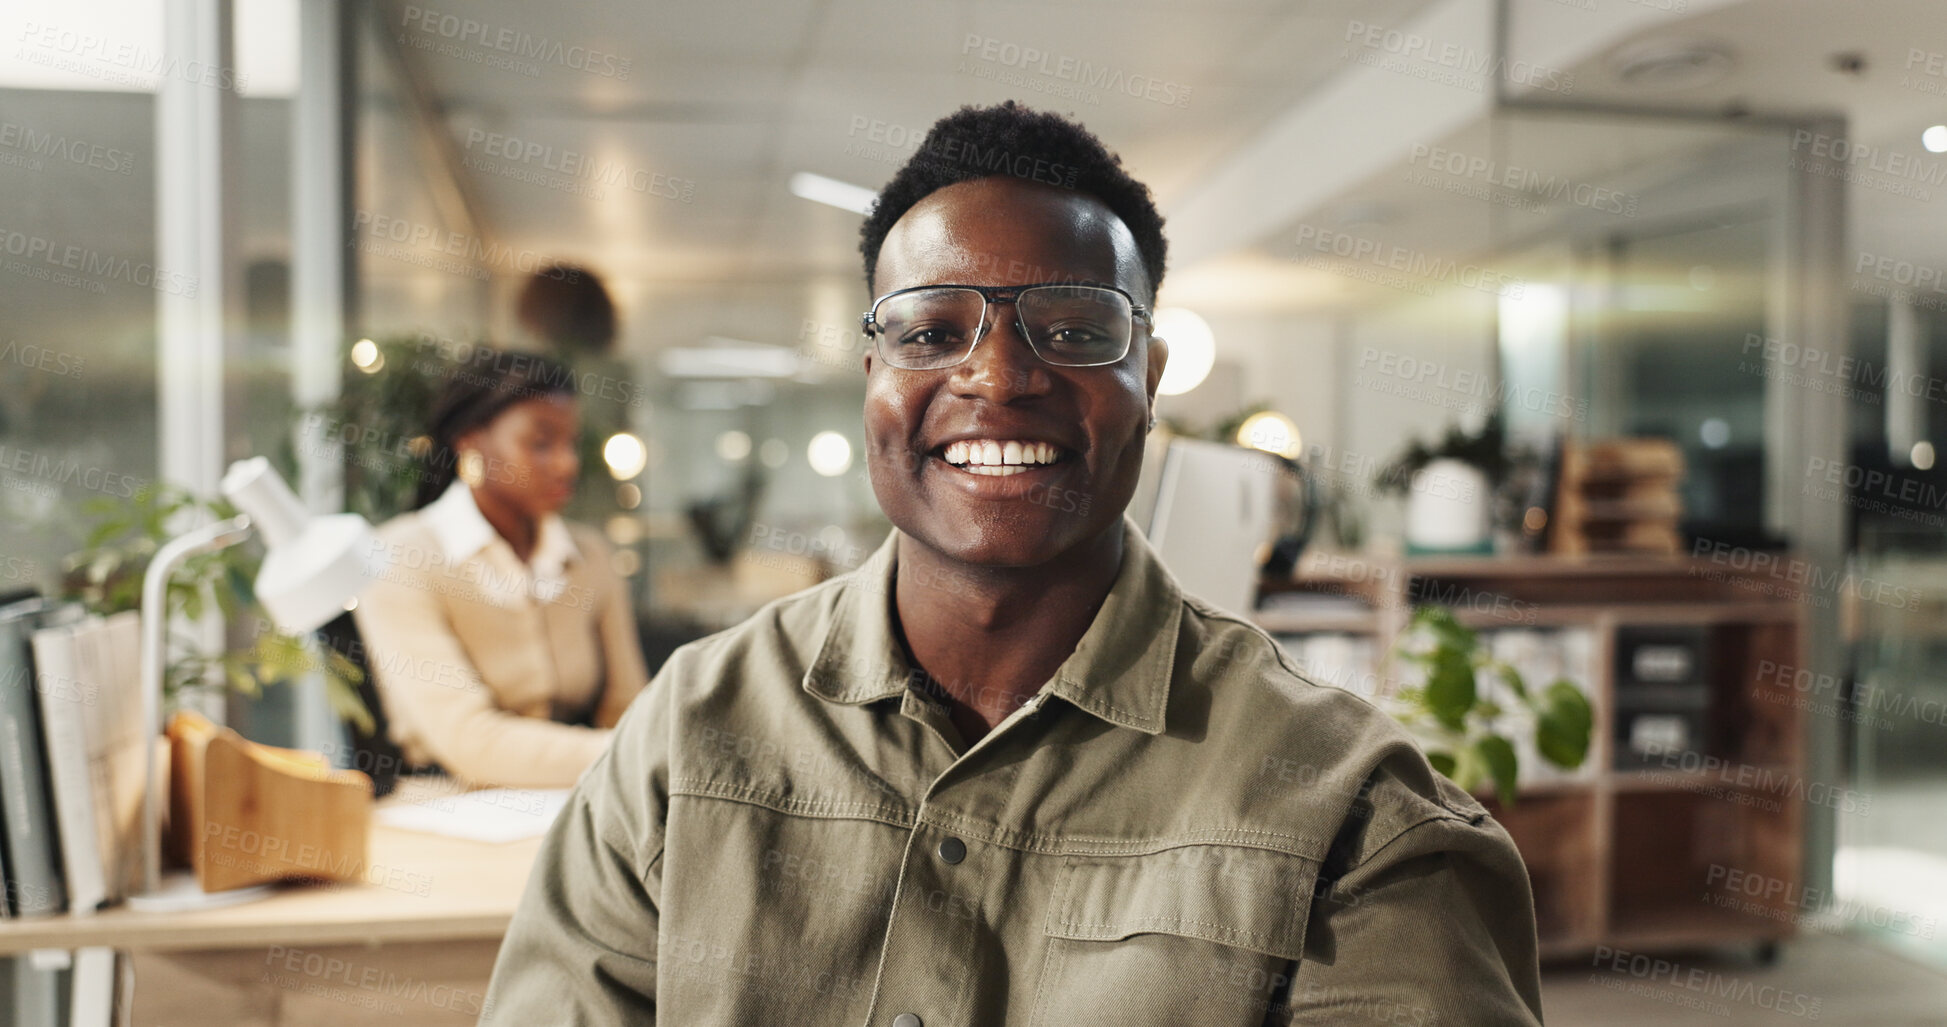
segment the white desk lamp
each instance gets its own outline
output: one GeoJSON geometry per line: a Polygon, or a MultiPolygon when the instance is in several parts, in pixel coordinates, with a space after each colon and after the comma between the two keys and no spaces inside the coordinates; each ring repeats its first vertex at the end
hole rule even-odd
{"type": "MultiPolygon", "coordinates": [[[[252,526],[261,531],[268,551],[255,581],[256,595],[280,631],[306,636],[352,607],[366,583],[383,572],[387,564],[368,521],[356,514],[312,516],[262,456],[232,463],[219,487],[244,514],[192,530],[161,546],[148,565],[143,581],[141,666],[146,736],[150,744],[162,733],[161,712],[165,670],[166,592],[169,579],[184,560],[193,555],[225,548],[247,539],[252,526]]],[[[143,881],[141,893],[127,897],[130,908],[146,911],[176,911],[240,903],[269,893],[268,885],[211,893],[202,892],[193,873],[160,874],[160,812],[154,758],[147,761],[142,826],[143,881]]]]}

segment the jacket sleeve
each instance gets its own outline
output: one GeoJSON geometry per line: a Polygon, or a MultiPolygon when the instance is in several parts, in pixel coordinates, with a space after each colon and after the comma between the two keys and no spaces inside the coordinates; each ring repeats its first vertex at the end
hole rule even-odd
{"type": "Polygon", "coordinates": [[[396,566],[367,588],[354,615],[370,657],[368,661],[389,715],[407,727],[415,741],[447,771],[471,783],[509,787],[568,788],[604,749],[610,731],[562,724],[500,708],[449,623],[427,571],[396,566]]]}
{"type": "Polygon", "coordinates": [[[572,1024],[576,1025],[655,1024],[663,845],[668,801],[671,671],[666,669],[618,724],[615,741],[582,778],[547,835],[501,947],[479,1023],[484,1025],[572,1024]]]}
{"type": "MultiPolygon", "coordinates": [[[[1438,783],[1474,809],[1437,807],[1437,814],[1399,828],[1390,816],[1365,812],[1376,831],[1348,846],[1334,880],[1320,889],[1311,907],[1304,958],[1296,970],[1288,997],[1288,1019],[1272,1018],[1277,1023],[1415,1027],[1438,1024],[1527,1027],[1541,1022],[1538,956],[1532,895],[1525,867],[1506,831],[1445,780],[1438,783]]],[[[1380,788],[1372,796],[1381,803],[1396,802],[1403,790],[1380,788]]]]}

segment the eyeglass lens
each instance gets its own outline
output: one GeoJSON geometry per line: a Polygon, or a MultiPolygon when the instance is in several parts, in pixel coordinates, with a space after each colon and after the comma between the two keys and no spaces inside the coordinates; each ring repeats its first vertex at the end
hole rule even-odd
{"type": "MultiPolygon", "coordinates": [[[[1031,348],[1045,361],[1057,365],[1084,366],[1115,362],[1127,353],[1133,319],[1129,299],[1113,290],[1087,286],[1039,286],[1021,292],[1014,304],[1031,348]]],[[[912,369],[942,368],[962,361],[979,337],[985,305],[981,294],[971,289],[945,287],[900,293],[884,299],[873,316],[881,331],[878,345],[884,358],[895,366],[912,369]]]]}

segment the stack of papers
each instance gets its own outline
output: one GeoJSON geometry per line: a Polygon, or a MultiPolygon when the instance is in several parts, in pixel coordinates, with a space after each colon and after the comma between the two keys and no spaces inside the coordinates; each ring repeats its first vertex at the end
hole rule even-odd
{"type": "Polygon", "coordinates": [[[565,805],[570,790],[507,789],[503,788],[410,798],[405,801],[383,804],[376,812],[376,820],[383,825],[487,843],[504,843],[543,835],[565,805]]]}

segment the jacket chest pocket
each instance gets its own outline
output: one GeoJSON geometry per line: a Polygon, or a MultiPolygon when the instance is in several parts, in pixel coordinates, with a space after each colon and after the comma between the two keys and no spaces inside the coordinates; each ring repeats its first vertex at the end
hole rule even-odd
{"type": "Polygon", "coordinates": [[[1286,1002],[1290,974],[1302,954],[1318,866],[1313,860],[1276,851],[1227,845],[1191,845],[1139,856],[1067,857],[1061,870],[1043,930],[1048,948],[1036,990],[1034,1024],[1050,1027],[1084,1023],[1250,1025],[1262,1024],[1269,1007],[1286,1002]]]}

